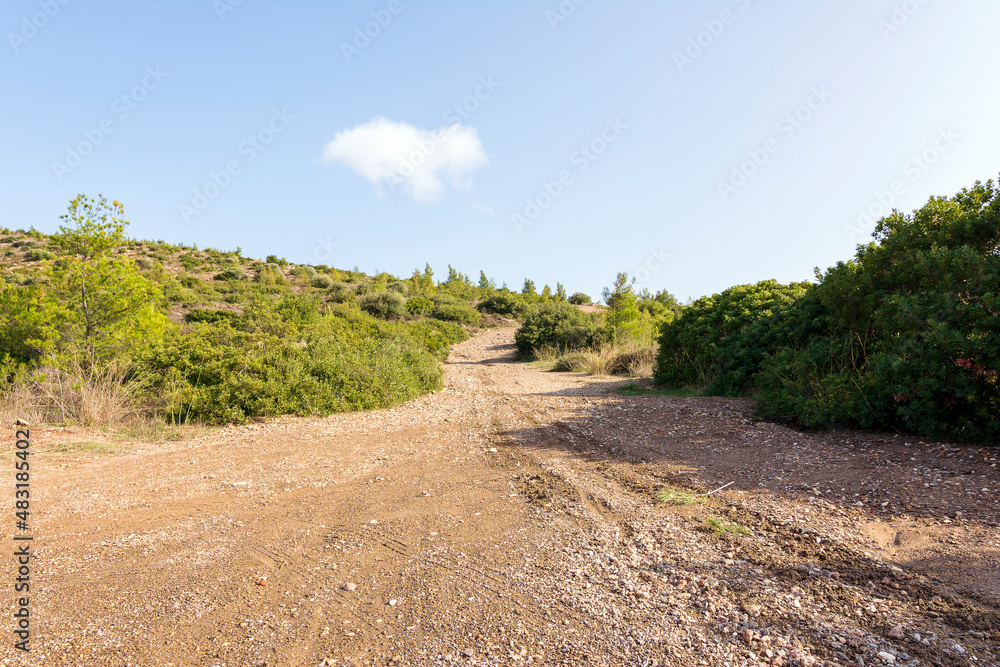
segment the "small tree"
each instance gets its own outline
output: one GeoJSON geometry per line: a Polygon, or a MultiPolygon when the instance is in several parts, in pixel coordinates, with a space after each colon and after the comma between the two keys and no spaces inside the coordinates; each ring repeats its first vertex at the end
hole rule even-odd
{"type": "Polygon", "coordinates": [[[557,282],[556,289],[556,299],[560,301],[567,301],[567,295],[566,291],[564,287],[561,283],[557,282]]]}
{"type": "Polygon", "coordinates": [[[635,279],[630,282],[626,273],[618,273],[612,289],[605,288],[603,292],[603,299],[610,309],[605,317],[605,329],[612,341],[623,334],[637,335],[639,331],[640,312],[636,304],[637,298],[633,290],[635,279]]]}
{"type": "Polygon", "coordinates": [[[73,226],[62,226],[51,242],[61,251],[58,260],[49,262],[43,272],[47,279],[46,304],[49,319],[58,333],[60,347],[78,347],[92,359],[107,354],[129,342],[161,334],[167,319],[155,307],[163,297],[156,284],[141,275],[132,261],[116,254],[116,250],[126,243],[124,211],[118,200],[110,203],[101,195],[96,201],[79,194],[60,218],[73,226]]]}

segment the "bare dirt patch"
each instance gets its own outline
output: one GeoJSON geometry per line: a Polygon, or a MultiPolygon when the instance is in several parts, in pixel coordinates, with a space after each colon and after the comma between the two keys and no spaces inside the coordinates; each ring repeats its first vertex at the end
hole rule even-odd
{"type": "Polygon", "coordinates": [[[32,436],[49,453],[37,456],[33,483],[37,558],[33,565],[31,656],[16,655],[10,640],[2,651],[9,664],[54,665],[511,665],[515,664],[654,665],[997,665],[1000,638],[997,450],[954,446],[882,434],[804,433],[753,419],[749,402],[723,399],[623,396],[608,392],[617,384],[513,363],[513,329],[499,329],[455,347],[446,369],[446,389],[389,410],[319,419],[283,419],[163,444],[132,443],[108,454],[83,435],[36,428],[32,436]],[[695,505],[667,506],[655,499],[664,485],[705,494],[732,480],[736,483],[695,505]],[[709,518],[751,531],[715,533],[705,525],[709,518]]]}

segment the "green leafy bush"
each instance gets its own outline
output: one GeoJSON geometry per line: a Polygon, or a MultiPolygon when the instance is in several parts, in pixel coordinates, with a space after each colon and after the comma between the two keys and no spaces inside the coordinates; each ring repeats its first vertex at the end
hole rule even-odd
{"type": "Polygon", "coordinates": [[[434,308],[434,302],[427,298],[418,296],[410,298],[406,302],[406,308],[408,313],[412,316],[425,315],[430,313],[434,308]]]}
{"type": "Polygon", "coordinates": [[[1000,442],[1000,197],[991,180],[958,192],[954,197],[935,197],[910,216],[896,212],[878,222],[873,242],[859,247],[855,258],[829,269],[811,295],[788,316],[796,335],[778,337],[762,360],[754,382],[759,389],[758,409],[766,416],[791,418],[807,426],[838,424],[859,427],[891,428],[962,441],[1000,442]]]}
{"type": "Polygon", "coordinates": [[[481,313],[470,306],[445,304],[439,305],[433,309],[431,317],[439,320],[448,321],[474,326],[478,326],[481,320],[481,313]]]}
{"type": "Polygon", "coordinates": [[[227,281],[246,280],[247,277],[245,271],[240,267],[231,267],[225,269],[214,276],[214,279],[220,281],[227,281]]]}
{"type": "Polygon", "coordinates": [[[311,280],[311,286],[318,289],[328,289],[333,286],[333,281],[328,275],[322,274],[315,274],[311,280]]]}
{"type": "Polygon", "coordinates": [[[334,282],[327,292],[327,299],[332,303],[348,304],[357,303],[358,299],[354,291],[347,283],[339,282],[334,282]]]}
{"type": "Polygon", "coordinates": [[[681,317],[662,327],[654,376],[655,383],[675,387],[710,384],[720,370],[716,358],[720,347],[754,323],[769,316],[773,309],[788,304],[805,293],[809,283],[780,284],[772,279],[754,284],[736,286],[710,297],[703,297],[684,310],[681,317]]]}
{"type": "Polygon", "coordinates": [[[41,248],[28,250],[25,254],[25,259],[28,261],[39,261],[55,259],[56,255],[52,252],[41,248]]]}
{"type": "Polygon", "coordinates": [[[362,295],[359,301],[361,309],[377,318],[382,319],[397,318],[404,317],[407,313],[405,302],[405,298],[397,292],[383,291],[362,295]]]}
{"type": "Polygon", "coordinates": [[[205,309],[196,308],[189,311],[185,314],[185,321],[189,323],[200,323],[233,322],[239,320],[239,314],[232,311],[205,309]]]}
{"type": "Polygon", "coordinates": [[[381,323],[354,310],[338,314],[324,315],[314,324],[298,327],[288,321],[280,332],[271,328],[282,319],[258,314],[257,320],[272,321],[268,326],[248,322],[241,329],[221,321],[199,327],[185,335],[173,331],[162,343],[146,350],[141,364],[155,370],[162,379],[160,389],[167,398],[166,412],[176,421],[202,420],[208,423],[242,423],[257,417],[272,417],[284,414],[319,414],[390,406],[441,387],[441,370],[434,353],[419,340],[430,331],[410,333],[403,324],[381,323]]]}
{"type": "Polygon", "coordinates": [[[592,303],[591,297],[581,292],[577,292],[568,297],[568,303],[575,305],[586,305],[592,303]]]}
{"type": "Polygon", "coordinates": [[[479,309],[489,313],[495,313],[513,319],[521,319],[525,317],[528,311],[528,305],[522,296],[508,291],[500,291],[493,294],[479,303],[479,309]]]}
{"type": "Polygon", "coordinates": [[[580,348],[592,344],[597,333],[597,329],[591,317],[566,302],[543,302],[533,306],[515,335],[515,341],[519,356],[530,356],[535,349],[547,346],[555,346],[561,349],[580,348]]]}

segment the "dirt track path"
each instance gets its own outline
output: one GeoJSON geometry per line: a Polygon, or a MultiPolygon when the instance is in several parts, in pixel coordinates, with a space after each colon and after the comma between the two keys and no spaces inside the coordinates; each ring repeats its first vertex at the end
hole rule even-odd
{"type": "MultiPolygon", "coordinates": [[[[998,574],[997,473],[985,454],[964,486],[943,485],[935,503],[961,502],[965,514],[941,524],[945,509],[908,495],[905,467],[880,466],[893,450],[879,458],[840,435],[812,436],[751,420],[745,401],[609,396],[608,384],[512,362],[512,329],[498,329],[455,347],[446,369],[446,389],[391,410],[318,419],[290,419],[225,430],[195,440],[137,447],[126,455],[79,459],[38,455],[33,479],[36,535],[31,659],[3,646],[9,664],[54,665],[422,665],[443,664],[746,665],[883,664],[891,653],[895,664],[998,665],[998,574]],[[702,505],[669,508],[654,501],[655,492],[667,484],[706,492],[732,479],[737,482],[702,505]],[[708,516],[747,526],[754,535],[715,535],[702,528],[708,516]],[[900,624],[904,638],[888,636],[900,624]]],[[[905,451],[928,465],[936,450],[922,443],[905,451]]],[[[51,431],[35,431],[39,447],[59,436],[51,431]]]]}

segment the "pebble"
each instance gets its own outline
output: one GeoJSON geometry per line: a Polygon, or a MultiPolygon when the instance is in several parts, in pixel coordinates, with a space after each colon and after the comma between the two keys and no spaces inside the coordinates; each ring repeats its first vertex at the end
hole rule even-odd
{"type": "Polygon", "coordinates": [[[357,588],[356,584],[352,583],[347,583],[343,586],[343,590],[350,591],[355,591],[357,588]]]}
{"type": "Polygon", "coordinates": [[[895,663],[895,656],[885,651],[882,651],[877,654],[877,656],[886,663],[891,665],[895,663]]]}

